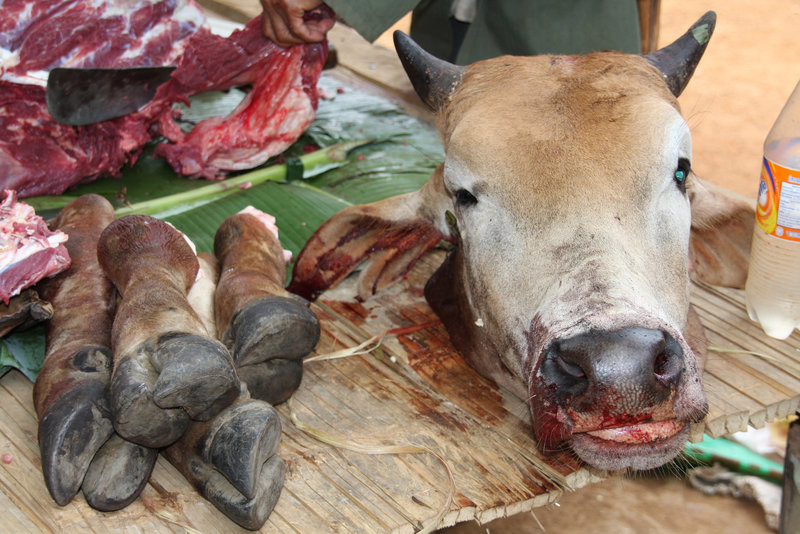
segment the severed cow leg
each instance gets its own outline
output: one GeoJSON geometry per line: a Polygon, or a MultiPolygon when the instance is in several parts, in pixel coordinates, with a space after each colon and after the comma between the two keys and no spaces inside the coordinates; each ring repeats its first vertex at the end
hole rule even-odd
{"type": "Polygon", "coordinates": [[[302,358],[314,349],[320,337],[319,322],[305,301],[287,292],[284,288],[286,274],[284,252],[278,240],[273,217],[252,208],[248,208],[225,220],[216,233],[214,249],[220,264],[220,277],[216,292],[215,305],[218,335],[232,353],[241,377],[247,384],[252,396],[275,404],[286,400],[299,386],[302,376],[302,358]]]}
{"type": "Polygon", "coordinates": [[[114,306],[114,287],[106,278],[96,260],[96,243],[104,227],[114,220],[113,208],[103,197],[87,195],[70,202],[60,213],[51,226],[67,233],[69,238],[66,244],[72,262],[70,267],[55,277],[42,281],[39,286],[42,297],[54,306],[54,314],[46,329],[46,356],[34,386],[34,405],[39,418],[38,435],[44,478],[50,494],[59,505],[66,505],[80,488],[85,473],[95,453],[114,432],[107,396],[111,364],[110,335],[114,306]]]}
{"type": "MultiPolygon", "coordinates": [[[[284,477],[284,464],[275,453],[278,447],[281,433],[280,421],[273,407],[264,401],[251,399],[243,383],[240,398],[208,422],[192,422],[184,435],[174,444],[164,450],[165,457],[193,484],[202,495],[235,522],[247,528],[256,529],[263,525],[275,505],[282,489],[284,477]]],[[[197,312],[207,329],[214,332],[214,293],[217,276],[217,265],[214,256],[200,254],[198,258],[202,274],[189,292],[188,300],[197,312]]]]}
{"type": "Polygon", "coordinates": [[[209,422],[192,422],[186,433],[175,443],[163,451],[165,456],[203,496],[235,522],[247,528],[258,529],[265,522],[275,505],[283,487],[284,473],[283,461],[276,454],[281,434],[280,420],[274,408],[266,402],[249,398],[245,390],[239,400],[218,414],[209,422]]]}
{"type": "Polygon", "coordinates": [[[186,295],[199,270],[196,256],[184,236],[170,225],[152,217],[132,215],[117,220],[109,225],[101,235],[97,250],[99,262],[121,296],[112,331],[114,358],[110,397],[115,429],[125,438],[148,447],[164,447],[176,441],[188,427],[189,419],[206,420],[231,403],[239,394],[239,380],[229,353],[222,344],[208,336],[202,323],[187,301],[186,295]]]}
{"type": "Polygon", "coordinates": [[[114,218],[113,207],[103,198],[96,195],[85,195],[69,203],[51,224],[69,235],[66,245],[72,261],[70,268],[57,276],[39,283],[42,294],[54,307],[54,315],[46,330],[46,357],[34,387],[34,404],[39,415],[38,434],[44,478],[50,494],[59,505],[66,505],[81,487],[90,505],[101,510],[117,509],[128,504],[137,497],[146,483],[157,457],[157,451],[140,447],[125,441],[114,432],[108,397],[108,388],[111,372],[111,332],[115,301],[114,286],[104,275],[96,257],[96,245],[102,231],[114,218]],[[124,466],[111,476],[94,475],[102,458],[124,466]],[[110,443],[124,443],[109,454],[110,443]]]}

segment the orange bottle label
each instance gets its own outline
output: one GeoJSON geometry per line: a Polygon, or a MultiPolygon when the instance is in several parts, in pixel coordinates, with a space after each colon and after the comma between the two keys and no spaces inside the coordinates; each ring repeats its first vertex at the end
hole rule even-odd
{"type": "Polygon", "coordinates": [[[764,158],[761,177],[756,214],[756,221],[760,228],[768,234],[787,240],[800,242],[800,170],[789,169],[764,158]]]}

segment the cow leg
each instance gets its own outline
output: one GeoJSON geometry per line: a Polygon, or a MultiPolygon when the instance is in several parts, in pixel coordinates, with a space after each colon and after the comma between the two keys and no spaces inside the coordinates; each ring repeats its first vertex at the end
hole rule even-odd
{"type": "Polygon", "coordinates": [[[235,522],[249,529],[257,529],[264,523],[274,507],[282,489],[285,469],[282,461],[276,454],[281,434],[281,426],[276,410],[265,402],[248,398],[245,391],[238,401],[221,412],[208,422],[193,422],[185,434],[176,443],[164,450],[165,456],[193,485],[202,495],[235,522]]]}
{"type": "Polygon", "coordinates": [[[298,388],[302,377],[302,358],[314,349],[320,337],[319,321],[303,299],[296,297],[285,290],[285,258],[272,221],[266,214],[254,210],[234,215],[225,220],[216,233],[214,247],[221,275],[215,293],[215,312],[218,336],[229,349],[253,397],[274,403],[283,401],[298,388]]]}
{"type": "Polygon", "coordinates": [[[115,358],[110,390],[110,396],[116,431],[127,439],[148,447],[162,447],[171,444],[183,433],[191,419],[206,420],[233,401],[239,393],[239,382],[230,354],[222,344],[209,336],[206,328],[187,300],[188,289],[194,284],[199,268],[197,257],[182,234],[163,221],[149,217],[132,215],[116,220],[105,229],[98,244],[97,257],[103,269],[122,297],[115,316],[112,332],[112,346],[115,358]]]}

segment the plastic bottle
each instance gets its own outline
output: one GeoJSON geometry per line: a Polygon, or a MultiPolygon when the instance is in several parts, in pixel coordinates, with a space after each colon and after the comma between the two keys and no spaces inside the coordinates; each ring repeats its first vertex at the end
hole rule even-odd
{"type": "Polygon", "coordinates": [[[759,322],[767,335],[779,339],[786,339],[800,324],[800,83],[798,83],[766,138],[764,145],[764,152],[749,270],[745,289],[747,309],[751,319],[759,322]]]}

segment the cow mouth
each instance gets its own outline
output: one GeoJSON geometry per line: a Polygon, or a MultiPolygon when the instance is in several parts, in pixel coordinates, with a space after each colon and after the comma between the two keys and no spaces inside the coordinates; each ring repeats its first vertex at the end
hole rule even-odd
{"type": "Polygon", "coordinates": [[[609,441],[619,443],[645,443],[670,438],[682,429],[684,424],[672,418],[671,420],[652,422],[585,432],[588,435],[600,440],[609,441]]]}
{"type": "Polygon", "coordinates": [[[670,461],[683,450],[684,444],[688,438],[689,428],[686,423],[675,419],[662,420],[620,427],[573,433],[572,438],[572,449],[583,461],[597,468],[611,471],[626,468],[641,470],[654,469],[670,461]]]}

